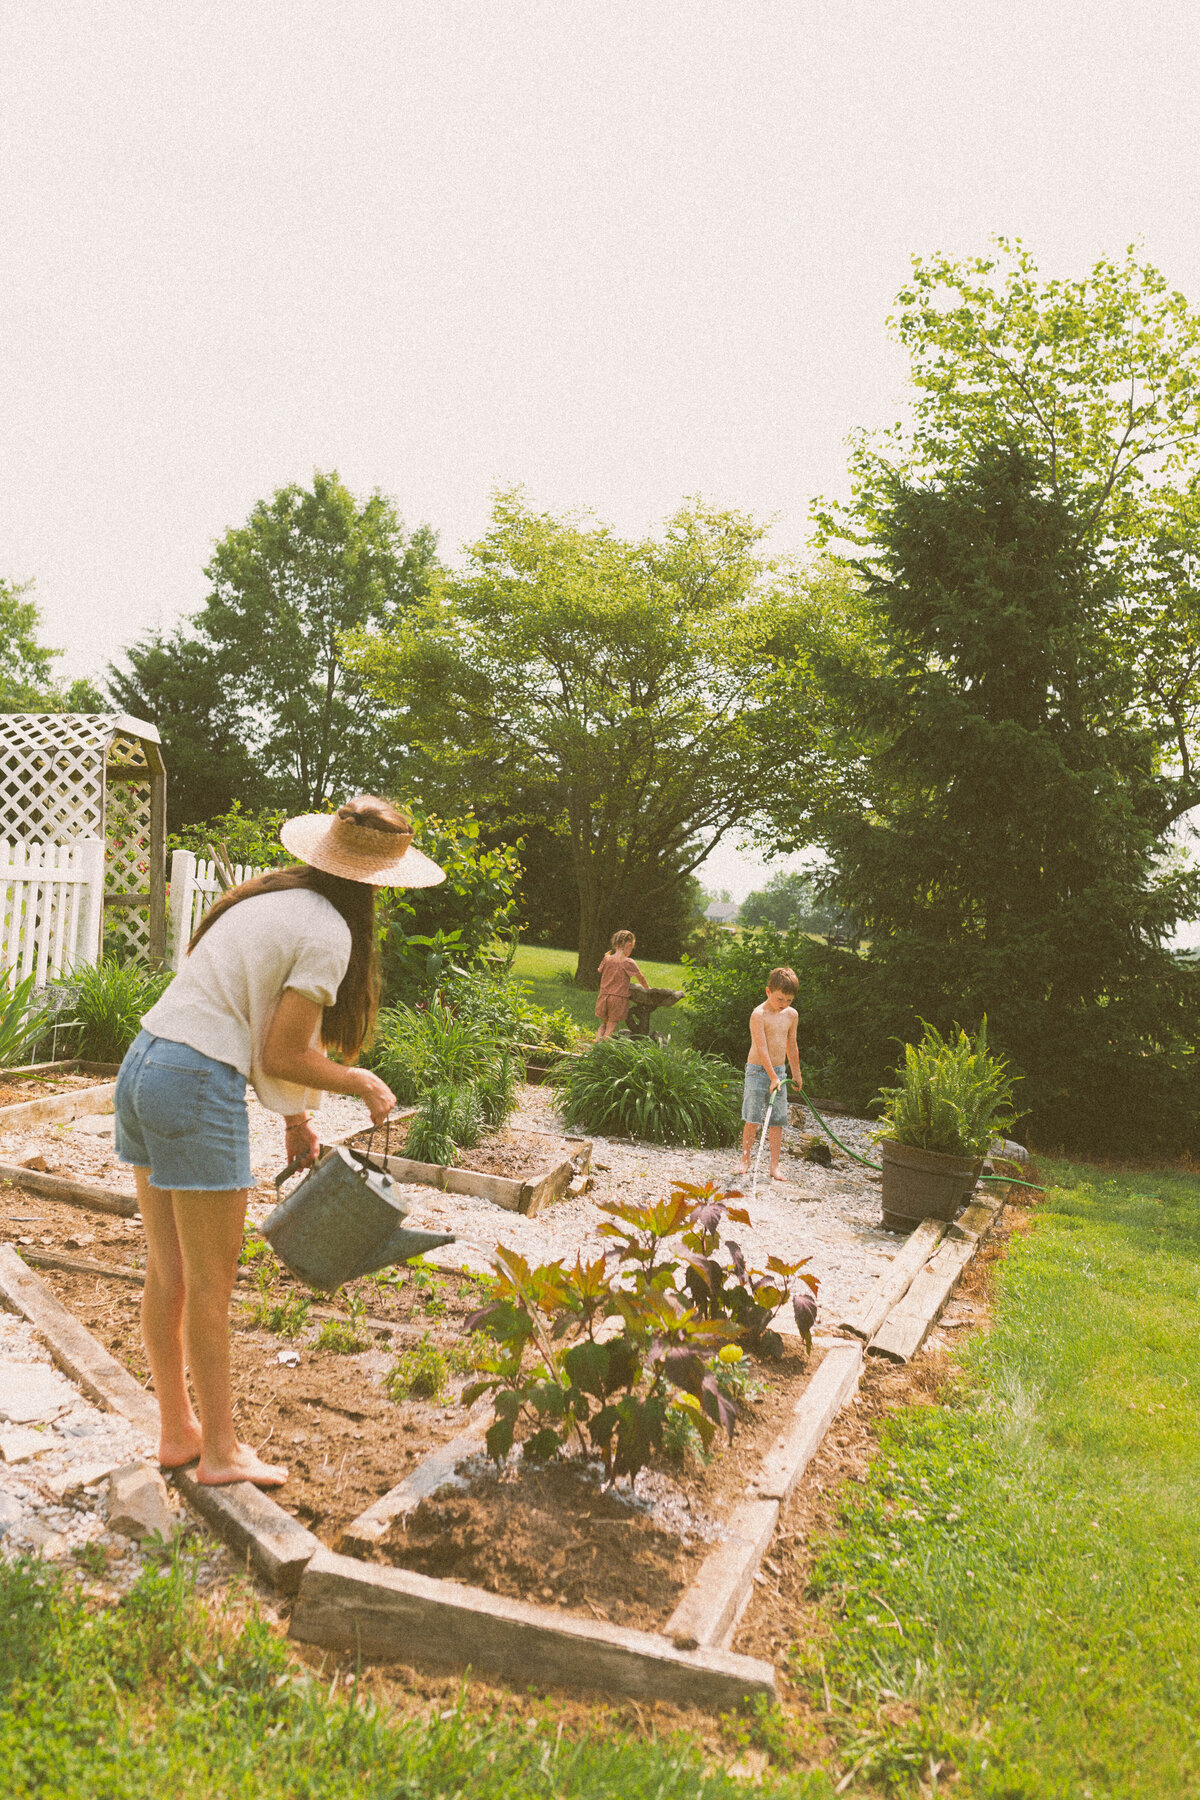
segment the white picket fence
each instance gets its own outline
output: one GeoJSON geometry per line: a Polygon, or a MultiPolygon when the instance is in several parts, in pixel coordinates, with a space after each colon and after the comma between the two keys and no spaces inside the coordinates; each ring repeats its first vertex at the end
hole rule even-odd
{"type": "MultiPolygon", "coordinates": [[[[170,915],[168,959],[171,968],[177,971],[181,968],[190,938],[208,908],[224,889],[214,864],[182,849],[172,853],[169,887],[170,897],[170,915]]],[[[231,871],[235,885],[267,871],[249,865],[232,865],[231,871]]]]}
{"type": "Polygon", "coordinates": [[[34,974],[37,988],[69,974],[74,967],[96,963],[100,954],[103,924],[105,849],[103,840],[89,836],[59,846],[0,839],[0,969],[11,982],[34,974]]]}

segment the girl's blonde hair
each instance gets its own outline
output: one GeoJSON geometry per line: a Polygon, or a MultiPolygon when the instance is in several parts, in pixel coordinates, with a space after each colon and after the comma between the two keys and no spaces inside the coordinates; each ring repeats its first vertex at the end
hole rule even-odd
{"type": "Polygon", "coordinates": [[[633,932],[623,928],[613,933],[610,943],[610,954],[616,954],[623,947],[634,944],[636,940],[633,932]]]}

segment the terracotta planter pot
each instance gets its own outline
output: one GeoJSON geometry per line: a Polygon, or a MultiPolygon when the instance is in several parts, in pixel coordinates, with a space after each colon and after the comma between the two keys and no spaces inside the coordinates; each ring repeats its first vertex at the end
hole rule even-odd
{"type": "Polygon", "coordinates": [[[925,1218],[952,1220],[974,1186],[982,1166],[982,1159],[959,1157],[903,1145],[891,1139],[881,1143],[883,1225],[888,1229],[908,1231],[925,1218]]]}

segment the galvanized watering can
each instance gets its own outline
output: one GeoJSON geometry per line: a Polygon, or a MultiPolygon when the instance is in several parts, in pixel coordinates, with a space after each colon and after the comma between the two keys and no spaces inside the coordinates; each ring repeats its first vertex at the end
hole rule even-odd
{"type": "MultiPolygon", "coordinates": [[[[262,1232],[282,1262],[310,1286],[327,1291],[376,1270],[411,1259],[455,1241],[453,1235],[406,1228],[401,1223],[409,1210],[400,1186],[387,1172],[372,1165],[366,1152],[334,1146],[271,1213],[262,1225],[262,1232]]],[[[277,1192],[298,1166],[293,1163],[274,1180],[277,1192]]]]}

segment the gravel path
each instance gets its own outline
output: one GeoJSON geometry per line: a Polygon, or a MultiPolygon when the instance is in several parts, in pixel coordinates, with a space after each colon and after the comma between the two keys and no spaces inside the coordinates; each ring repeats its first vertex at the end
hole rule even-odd
{"type": "MultiPolygon", "coordinates": [[[[92,1406],[76,1385],[56,1368],[34,1331],[26,1322],[0,1308],[0,1556],[10,1558],[31,1552],[73,1568],[96,1598],[114,1599],[134,1584],[148,1557],[135,1541],[107,1529],[107,1474],[137,1458],[154,1465],[154,1445],[121,1417],[92,1406]],[[86,1558],[86,1578],[80,1555],[86,1558]]],[[[208,1539],[196,1577],[202,1588],[229,1577],[235,1567],[228,1551],[208,1539]]]]}
{"type": "MultiPolygon", "coordinates": [[[[741,1185],[735,1151],[697,1151],[598,1138],[593,1141],[593,1191],[552,1204],[533,1220],[515,1215],[484,1201],[418,1186],[408,1187],[411,1224],[454,1232],[460,1242],[444,1253],[448,1261],[484,1270],[498,1242],[511,1246],[531,1261],[598,1255],[605,1243],[598,1235],[602,1202],[636,1196],[663,1197],[674,1180],[741,1185]]],[[[789,1184],[773,1186],[767,1177],[767,1154],[756,1198],[746,1203],[753,1222],[735,1233],[749,1259],[760,1264],[772,1253],[789,1260],[807,1257],[820,1280],[820,1317],[828,1323],[856,1298],[893,1258],[899,1239],[880,1228],[879,1178],[835,1149],[832,1167],[802,1161],[796,1151],[806,1134],[791,1126],[785,1129],[782,1168],[789,1184]]],[[[40,1153],[52,1170],[131,1193],[130,1171],[116,1161],[112,1142],[113,1118],[109,1115],[0,1135],[0,1161],[18,1163],[40,1153]]],[[[282,1125],[250,1095],[251,1161],[258,1185],[250,1204],[251,1217],[261,1220],[274,1202],[273,1177],[283,1165],[282,1125]]],[[[525,1086],[510,1125],[560,1136],[563,1130],[549,1088],[525,1086]]],[[[318,1119],[327,1142],[364,1128],[366,1110],[356,1100],[329,1095],[318,1119]]],[[[840,1119],[832,1123],[839,1136],[859,1152],[874,1156],[869,1120],[840,1119]]]]}
{"type": "MultiPolygon", "coordinates": [[[[591,1193],[558,1201],[532,1220],[504,1211],[485,1201],[416,1186],[406,1190],[411,1202],[410,1222],[456,1233],[460,1243],[439,1254],[452,1262],[482,1269],[498,1242],[510,1246],[532,1262],[600,1254],[606,1241],[598,1236],[602,1203],[629,1197],[664,1197],[673,1181],[731,1183],[739,1162],[735,1152],[692,1151],[595,1137],[592,1164],[595,1182],[591,1193]]],[[[757,1197],[746,1202],[753,1224],[732,1231],[749,1259],[761,1265],[771,1253],[792,1261],[807,1256],[820,1282],[820,1320],[829,1323],[885,1269],[903,1240],[881,1229],[878,1177],[836,1150],[831,1168],[801,1160],[794,1152],[805,1134],[792,1127],[785,1128],[781,1171],[790,1178],[787,1186],[769,1183],[766,1151],[757,1197]]],[[[548,1089],[526,1086],[511,1124],[556,1133],[563,1131],[548,1089]]],[[[873,1121],[844,1119],[831,1122],[839,1137],[862,1154],[874,1156],[873,1121]]]]}

